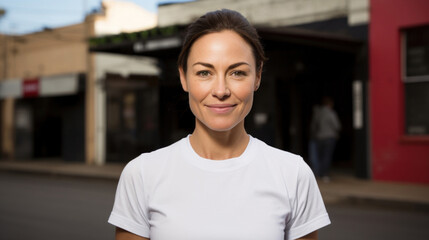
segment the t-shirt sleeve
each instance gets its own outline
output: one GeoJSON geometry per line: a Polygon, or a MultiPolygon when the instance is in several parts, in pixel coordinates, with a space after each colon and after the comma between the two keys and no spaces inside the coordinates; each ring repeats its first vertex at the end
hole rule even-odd
{"type": "Polygon", "coordinates": [[[149,237],[150,231],[148,218],[147,203],[143,181],[141,165],[142,159],[136,158],[127,164],[122,173],[118,185],[115,197],[114,206],[108,221],[111,224],[130,232],[143,237],[149,237]]]}
{"type": "Polygon", "coordinates": [[[295,191],[295,197],[292,202],[292,215],[287,225],[285,234],[287,235],[287,239],[295,239],[299,238],[330,224],[330,220],[323,202],[323,200],[314,175],[308,165],[301,159],[301,161],[297,177],[297,183],[295,191]]]}

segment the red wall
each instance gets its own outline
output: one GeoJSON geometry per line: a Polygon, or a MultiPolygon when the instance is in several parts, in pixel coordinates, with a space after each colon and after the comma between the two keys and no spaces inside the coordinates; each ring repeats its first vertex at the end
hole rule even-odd
{"type": "Polygon", "coordinates": [[[429,184],[429,136],[417,138],[405,137],[404,90],[401,77],[400,42],[400,29],[429,23],[429,0],[370,0],[370,8],[369,43],[370,65],[370,103],[372,176],[374,180],[379,180],[424,183],[429,184]]]}

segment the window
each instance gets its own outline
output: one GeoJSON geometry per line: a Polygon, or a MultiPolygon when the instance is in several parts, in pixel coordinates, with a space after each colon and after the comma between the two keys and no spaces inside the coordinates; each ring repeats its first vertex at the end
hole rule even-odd
{"type": "Polygon", "coordinates": [[[403,78],[405,94],[405,133],[412,136],[429,135],[429,25],[428,25],[403,30],[403,52],[402,56],[403,62],[403,78]]]}

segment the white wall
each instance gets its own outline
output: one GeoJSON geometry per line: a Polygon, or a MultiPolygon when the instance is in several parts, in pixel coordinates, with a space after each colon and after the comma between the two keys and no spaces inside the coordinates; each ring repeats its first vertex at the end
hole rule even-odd
{"type": "Polygon", "coordinates": [[[237,0],[233,1],[229,0],[200,0],[198,1],[167,5],[160,6],[158,10],[158,22],[159,26],[167,26],[177,24],[188,24],[206,12],[219,9],[226,8],[239,11],[251,22],[256,25],[273,26],[284,26],[308,23],[318,21],[326,20],[337,17],[348,17],[350,25],[363,24],[369,22],[369,0],[237,0]]]}
{"type": "Polygon", "coordinates": [[[106,0],[102,2],[104,12],[104,16],[97,19],[95,23],[95,32],[96,36],[106,35],[111,34],[117,34],[123,32],[133,32],[153,28],[157,25],[157,18],[156,14],[150,12],[131,2],[111,0],[106,0]]]}
{"type": "Polygon", "coordinates": [[[120,74],[125,77],[132,73],[133,74],[150,75],[157,76],[160,72],[159,68],[156,65],[156,61],[153,59],[145,57],[131,56],[115,54],[102,53],[98,53],[95,55],[96,73],[96,79],[104,78],[105,73],[111,73],[120,74]]]}

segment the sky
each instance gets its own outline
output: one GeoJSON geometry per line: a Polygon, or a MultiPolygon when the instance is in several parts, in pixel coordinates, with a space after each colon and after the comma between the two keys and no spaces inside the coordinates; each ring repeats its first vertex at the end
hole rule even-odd
{"type": "MultiPolygon", "coordinates": [[[[95,9],[99,9],[101,5],[101,0],[0,0],[0,8],[6,9],[6,13],[0,19],[0,32],[13,35],[17,35],[40,31],[45,27],[54,28],[78,23],[83,21],[85,15],[95,9]]],[[[181,2],[188,0],[127,0],[135,3],[147,10],[154,13],[157,13],[157,5],[162,3],[181,2]]]]}

